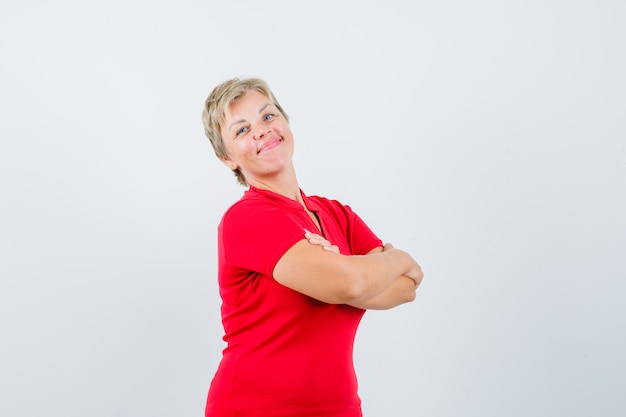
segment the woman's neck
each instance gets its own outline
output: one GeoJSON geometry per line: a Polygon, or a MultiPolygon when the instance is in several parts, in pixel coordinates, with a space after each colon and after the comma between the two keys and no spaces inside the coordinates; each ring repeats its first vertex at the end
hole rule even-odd
{"type": "Polygon", "coordinates": [[[280,176],[275,176],[267,178],[252,178],[248,180],[250,185],[259,189],[271,191],[293,200],[297,201],[304,206],[304,202],[301,194],[300,189],[294,170],[290,170],[282,173],[280,176]]]}

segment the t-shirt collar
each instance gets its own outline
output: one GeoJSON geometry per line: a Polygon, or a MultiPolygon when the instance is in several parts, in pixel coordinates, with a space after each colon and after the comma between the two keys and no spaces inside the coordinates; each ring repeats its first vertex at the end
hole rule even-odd
{"type": "MultiPolygon", "coordinates": [[[[248,193],[254,194],[254,193],[262,195],[267,198],[287,204],[288,206],[301,209],[301,206],[299,202],[269,190],[265,190],[257,188],[249,184],[249,190],[245,191],[248,193]]],[[[301,195],[306,206],[310,211],[317,212],[319,208],[315,201],[311,199],[300,189],[301,195]]]]}

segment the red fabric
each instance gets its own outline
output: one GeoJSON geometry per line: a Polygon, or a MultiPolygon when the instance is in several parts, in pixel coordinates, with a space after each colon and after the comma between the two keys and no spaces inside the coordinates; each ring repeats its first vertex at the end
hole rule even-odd
{"type": "MultiPolygon", "coordinates": [[[[250,187],[243,197],[226,212],[218,229],[218,277],[222,302],[221,312],[227,346],[209,391],[206,412],[206,417],[246,416],[265,417],[329,416],[338,417],[362,416],[352,355],[355,333],[364,311],[350,306],[326,304],[281,285],[272,278],[272,272],[279,259],[293,244],[304,238],[304,227],[316,233],[317,227],[299,203],[271,192],[250,187]]],[[[382,243],[352,210],[336,201],[302,194],[307,208],[318,215],[326,239],[339,247],[341,254],[365,254],[382,243]]]]}

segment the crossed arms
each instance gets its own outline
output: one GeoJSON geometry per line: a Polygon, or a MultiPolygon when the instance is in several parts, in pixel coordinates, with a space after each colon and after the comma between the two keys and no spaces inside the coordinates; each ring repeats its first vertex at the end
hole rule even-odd
{"type": "Polygon", "coordinates": [[[287,287],[321,301],[333,304],[345,304],[364,309],[388,309],[407,302],[414,301],[415,291],[421,282],[423,274],[419,265],[408,253],[395,248],[390,244],[373,249],[366,255],[347,256],[339,254],[330,243],[320,236],[308,232],[303,239],[292,246],[280,259],[274,268],[273,275],[278,282],[287,287]]]}

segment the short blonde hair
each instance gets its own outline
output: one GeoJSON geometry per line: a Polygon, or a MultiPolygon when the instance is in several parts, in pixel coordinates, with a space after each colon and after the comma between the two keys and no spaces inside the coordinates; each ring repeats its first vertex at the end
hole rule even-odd
{"type": "MultiPolygon", "coordinates": [[[[206,135],[212,144],[215,154],[220,160],[227,159],[228,156],[221,133],[221,128],[225,118],[226,112],[231,104],[250,90],[255,90],[266,96],[288,121],[288,117],[276,99],[266,82],[257,78],[251,78],[243,79],[236,78],[226,81],[215,87],[211,93],[205,101],[202,116],[202,120],[206,135]]],[[[247,180],[239,168],[233,170],[239,183],[244,186],[248,185],[247,180]]]]}

